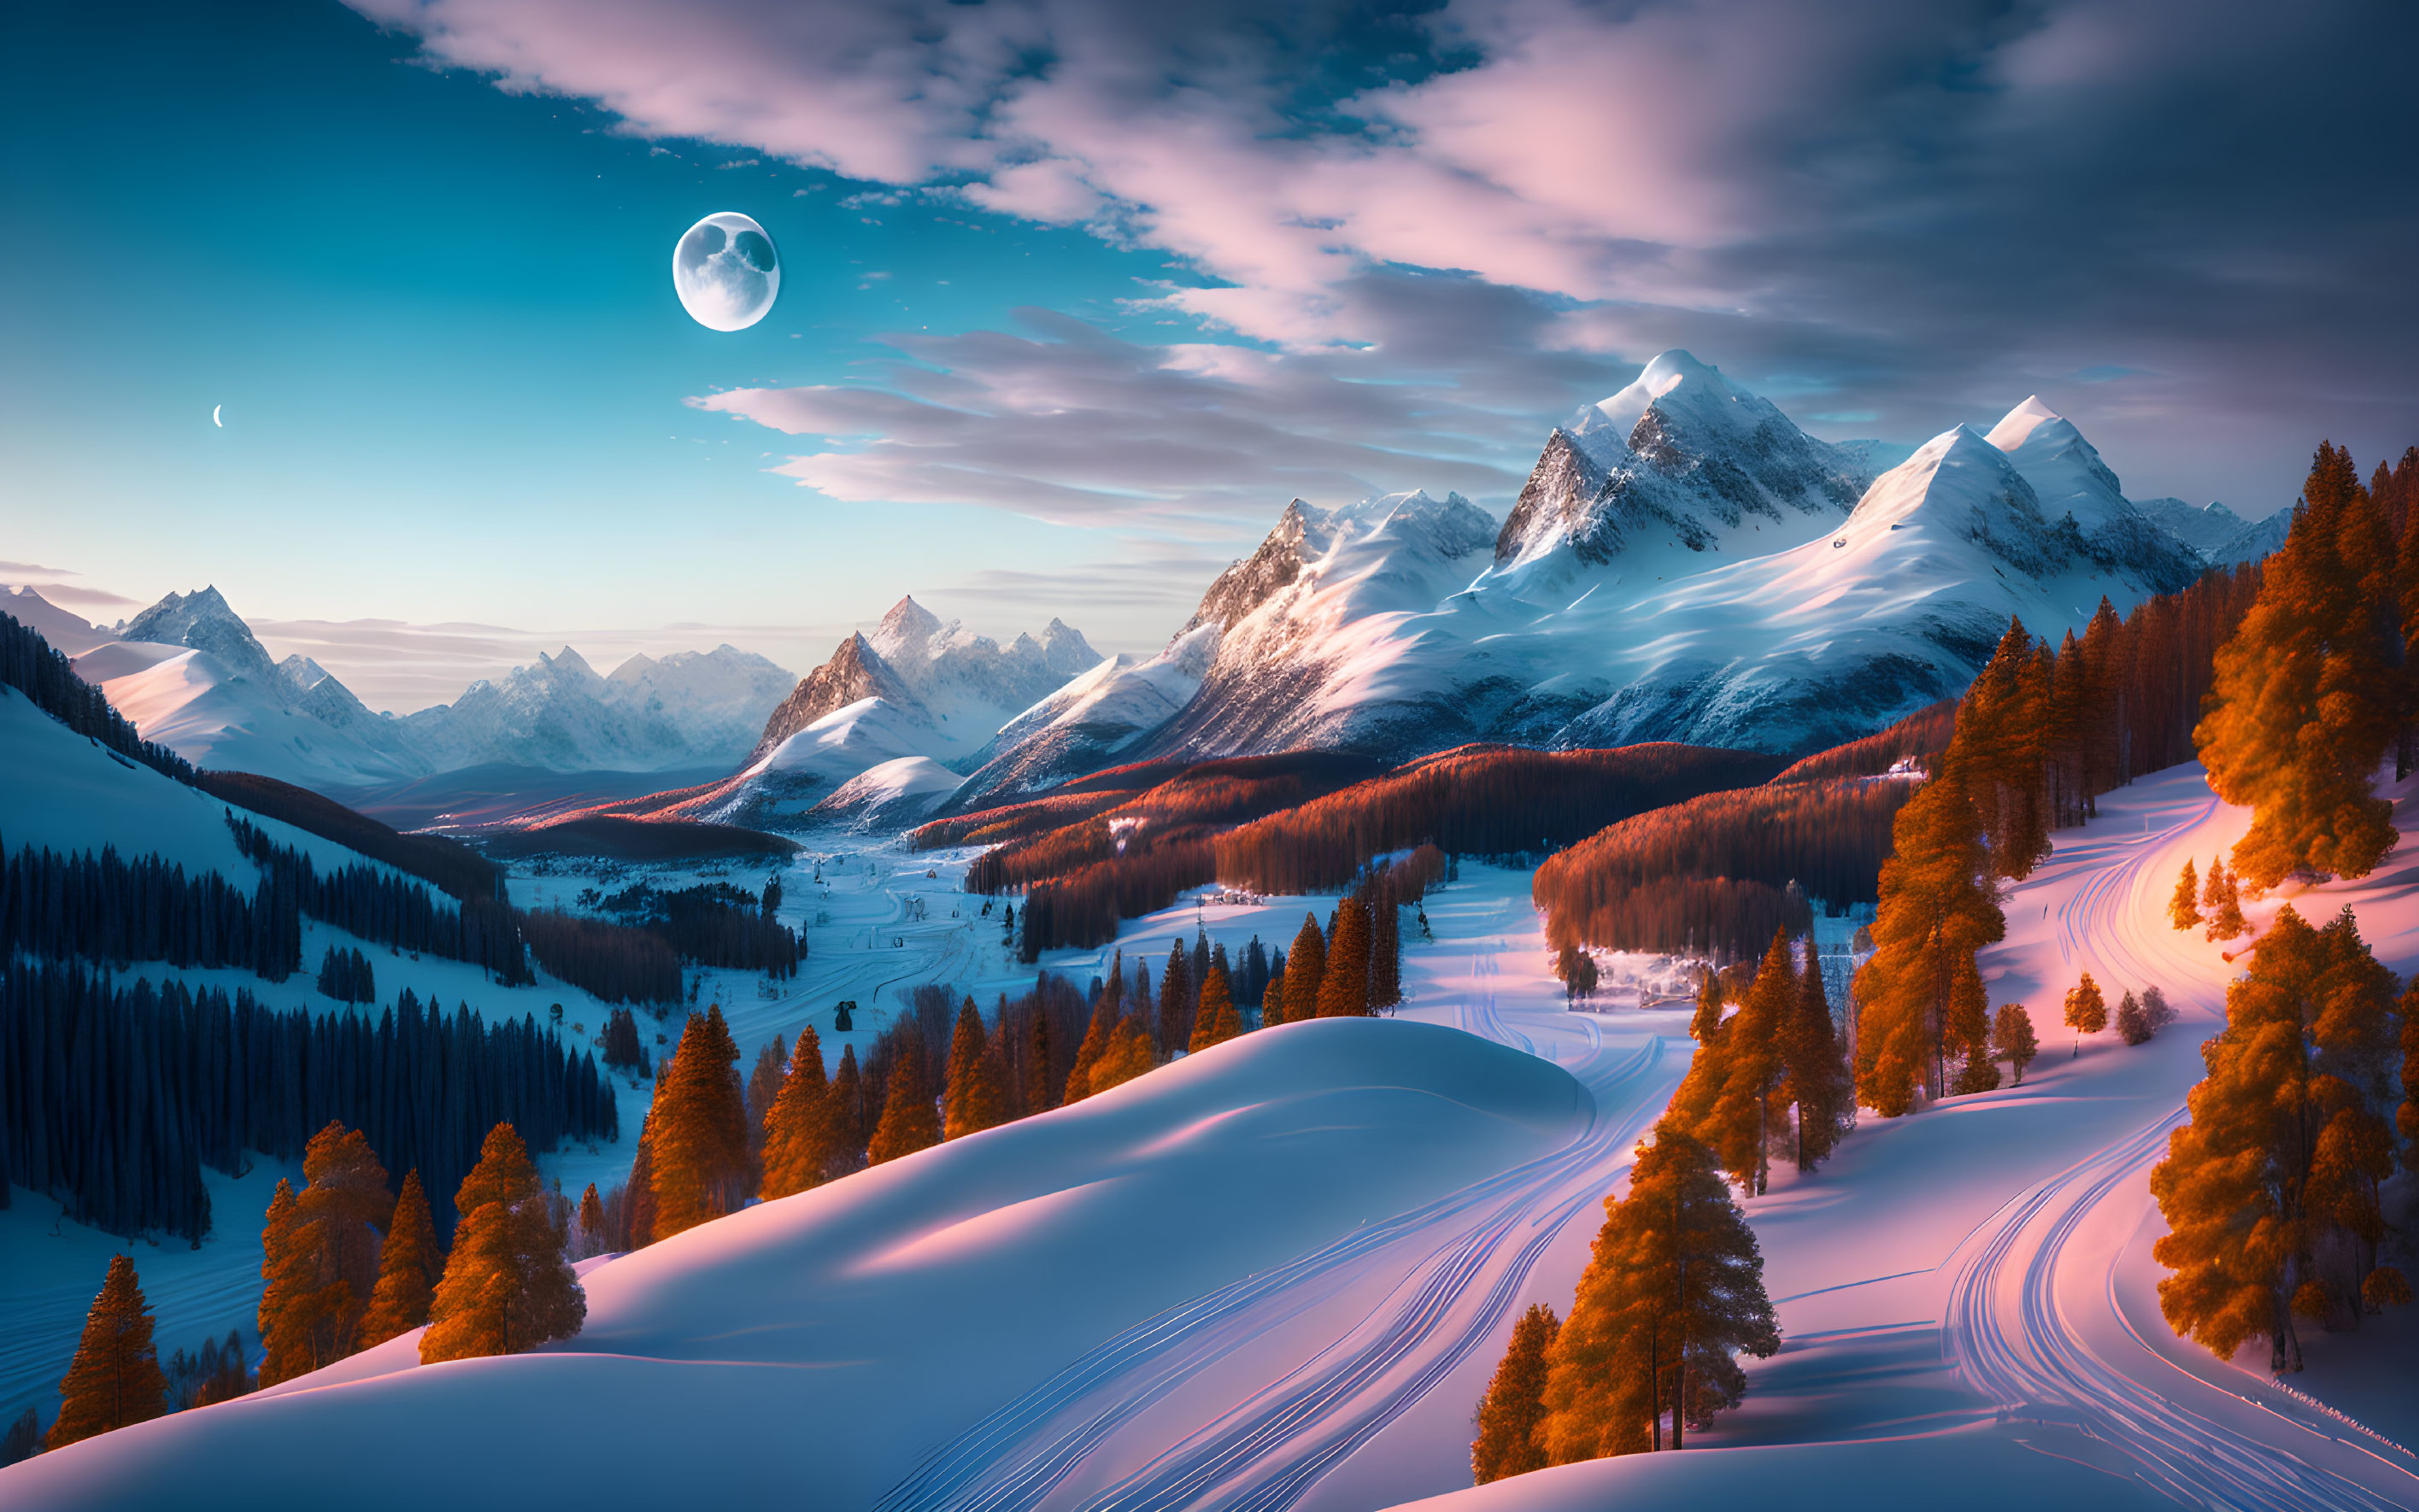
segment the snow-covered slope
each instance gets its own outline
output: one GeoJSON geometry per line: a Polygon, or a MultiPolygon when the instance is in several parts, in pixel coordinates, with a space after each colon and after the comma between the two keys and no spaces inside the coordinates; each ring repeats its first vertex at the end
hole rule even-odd
{"type": "Polygon", "coordinates": [[[1117,763],[1122,754],[1164,725],[1194,697],[1216,657],[1219,626],[1202,623],[1182,634],[1157,656],[1139,662],[1122,654],[1102,662],[1005,725],[976,757],[977,765],[950,806],[964,808],[1044,789],[1077,774],[1117,763]]]}
{"type": "Polygon", "coordinates": [[[65,1509],[183,1504],[237,1489],[250,1506],[340,1501],[348,1507],[520,1507],[559,1502],[570,1474],[583,1506],[785,1505],[871,1506],[917,1470],[919,1457],[1104,1344],[1197,1298],[1240,1285],[1567,1144],[1590,1118],[1586,1092],[1552,1063],[1433,1025],[1327,1019],[1247,1036],[1081,1104],[932,1149],[816,1191],[758,1206],[588,1272],[588,1322],[580,1336],[534,1354],[416,1367],[413,1335],[274,1394],[163,1418],[0,1471],[0,1501],[65,1509]],[[650,1453],[609,1456],[610,1469],[588,1475],[532,1445],[586,1442],[641,1403],[650,1453]],[[395,1453],[399,1434],[442,1453],[395,1453]]]}
{"type": "Polygon", "coordinates": [[[214,587],[189,595],[173,593],[114,631],[116,638],[92,647],[72,659],[79,675],[95,685],[143,735],[202,767],[257,772],[310,787],[345,787],[408,780],[432,770],[392,720],[372,714],[338,681],[304,657],[276,663],[214,587]]]}

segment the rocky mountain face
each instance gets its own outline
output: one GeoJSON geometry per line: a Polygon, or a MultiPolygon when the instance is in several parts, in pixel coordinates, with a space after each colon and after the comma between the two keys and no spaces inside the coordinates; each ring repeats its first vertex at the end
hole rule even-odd
{"type": "Polygon", "coordinates": [[[1405,494],[1329,512],[1294,500],[1256,552],[1219,575],[1169,650],[1146,663],[1103,667],[1001,730],[950,806],[1002,802],[1111,762],[1330,746],[1401,760],[1475,739],[1572,747],[1664,739],[1794,754],[1857,736],[1965,685],[2013,614],[2044,635],[2081,627],[2104,594],[2121,608],[2190,582],[2208,558],[2125,498],[2116,474],[2073,424],[2030,397],[1985,433],[1958,425],[1876,475],[1877,444],[1830,444],[1803,434],[1777,407],[1683,352],[1657,357],[1635,383],[1555,429],[1502,527],[1464,500],[1405,494]]]}
{"type": "Polygon", "coordinates": [[[863,699],[882,697],[898,717],[931,727],[920,753],[950,765],[981,748],[1002,725],[1102,661],[1080,634],[1054,618],[1039,638],[1021,633],[1007,648],[951,620],[945,624],[910,596],[890,607],[873,632],[850,635],[827,661],[798,682],[766,721],[748,759],[760,762],[789,739],[863,699]]]}

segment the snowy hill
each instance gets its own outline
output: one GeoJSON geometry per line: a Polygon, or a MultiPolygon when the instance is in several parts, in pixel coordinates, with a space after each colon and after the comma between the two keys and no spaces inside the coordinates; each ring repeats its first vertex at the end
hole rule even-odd
{"type": "MultiPolygon", "coordinates": [[[[1301,1258],[1364,1246],[1395,1216],[1425,1212],[1474,1183],[1564,1149],[1592,1120],[1588,1092],[1553,1063],[1434,1025],[1328,1019],[1246,1037],[1080,1104],[943,1145],[814,1191],[755,1207],[587,1272],[588,1321],[579,1336],[532,1354],[418,1367],[415,1334],[261,1396],[157,1420],[0,1471],[0,1490],[11,1503],[65,1509],[163,1505],[239,1486],[247,1505],[317,1504],[339,1483],[347,1507],[522,1507],[559,1501],[564,1466],[529,1445],[592,1436],[600,1418],[644,1402],[650,1439],[698,1450],[630,1456],[579,1495],[597,1508],[790,1503],[867,1508],[908,1478],[930,1448],[1126,1336],[1163,1337],[1197,1298],[1302,1272],[1301,1258]],[[806,1480],[789,1444],[804,1430],[820,1442],[806,1480]],[[400,1423],[415,1442],[444,1445],[442,1454],[393,1454],[400,1423]]],[[[1128,1469],[1102,1457],[1084,1469],[1092,1477],[1128,1469]]]]}
{"type": "MultiPolygon", "coordinates": [[[[1473,740],[1575,747],[1660,740],[1793,753],[1853,739],[1964,686],[2012,614],[2047,636],[2082,626],[2104,593],[2121,608],[2193,579],[2202,561],[2126,501],[2116,477],[2073,424],[2029,398],[1984,435],[1960,425],[1874,479],[1862,473],[1866,451],[1809,438],[1774,407],[1684,353],[1667,353],[1630,386],[1554,432],[1502,528],[1457,496],[1394,496],[1332,512],[1294,501],[1258,550],[1220,576],[1159,666],[1198,677],[1199,689],[1154,728],[1148,701],[1129,700],[1096,736],[1070,735],[1086,717],[1072,688],[1000,734],[955,806],[1047,786],[1091,762],[1339,746],[1402,760],[1473,740]]],[[[1182,682],[1163,676],[1159,695],[1180,695],[1182,682]]]]}
{"type": "Polygon", "coordinates": [[[308,787],[355,787],[411,779],[433,770],[391,720],[373,714],[316,664],[298,656],[277,664],[214,587],[189,595],[173,593],[113,631],[115,636],[74,656],[74,664],[144,735],[203,767],[253,771],[308,787]]]}

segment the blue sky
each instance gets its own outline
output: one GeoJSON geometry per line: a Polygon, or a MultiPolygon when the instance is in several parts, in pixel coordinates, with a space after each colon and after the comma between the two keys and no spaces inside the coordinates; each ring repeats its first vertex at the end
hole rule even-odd
{"type": "Polygon", "coordinates": [[[1780,0],[1693,0],[1611,9],[1579,0],[1320,5],[1227,0],[1168,10],[1071,0],[884,5],[658,0],[280,0],[234,7],[20,8],[0,63],[0,581],[34,580],[94,618],[212,581],[283,650],[315,653],[377,707],[416,708],[568,638],[599,662],[730,640],[802,671],[904,592],[1001,636],[1059,615],[1106,649],[1149,649],[1295,493],[1327,504],[1399,487],[1458,488],[1500,514],[1551,423],[1677,344],[1766,392],[1816,434],[1914,441],[2041,393],[2092,435],[2135,496],[2220,497],[2254,516],[2286,503],[2321,435],[2350,443],[2364,466],[2419,438],[2413,172],[2399,99],[2414,23],[2398,7],[1867,1],[1814,10],[1780,0]],[[755,215],[784,252],[782,298],[760,327],[725,336],[686,320],[669,286],[671,241],[712,209],[755,215]]]}

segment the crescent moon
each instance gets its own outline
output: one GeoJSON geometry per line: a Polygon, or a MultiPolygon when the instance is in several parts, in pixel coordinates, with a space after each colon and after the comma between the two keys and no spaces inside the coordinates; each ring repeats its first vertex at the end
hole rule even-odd
{"type": "Polygon", "coordinates": [[[220,417],[220,413],[223,408],[223,405],[213,406],[212,418],[214,426],[223,427],[223,421],[220,417]]]}

